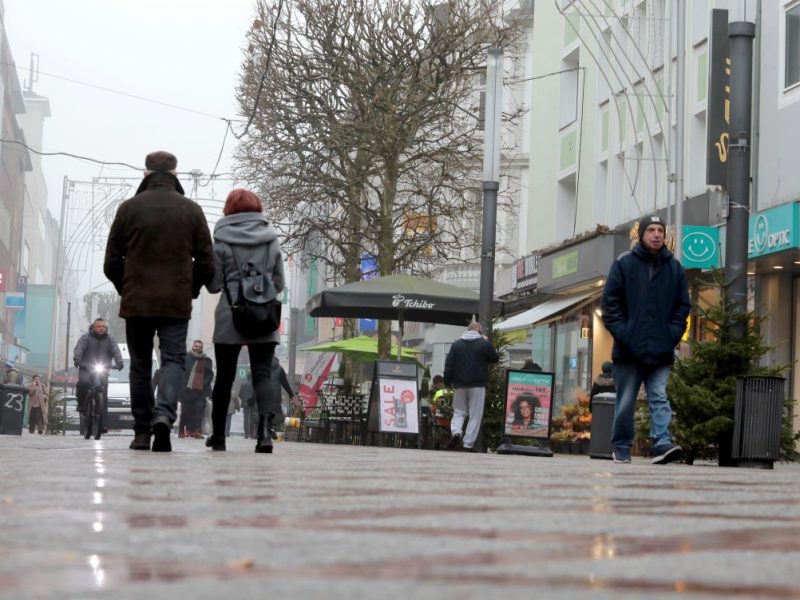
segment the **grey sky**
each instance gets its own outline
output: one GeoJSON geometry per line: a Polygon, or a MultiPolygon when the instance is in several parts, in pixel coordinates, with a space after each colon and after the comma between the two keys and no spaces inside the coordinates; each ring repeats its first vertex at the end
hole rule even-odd
{"type": "MultiPolygon", "coordinates": [[[[105,161],[122,162],[143,168],[145,154],[155,149],[171,150],[178,158],[178,171],[198,169],[209,175],[215,166],[227,124],[218,117],[238,118],[235,91],[246,33],[252,21],[254,0],[71,0],[4,0],[6,31],[22,85],[29,79],[28,68],[31,52],[39,53],[39,79],[33,91],[50,99],[52,115],[45,123],[43,150],[68,152],[105,161]],[[182,110],[63,80],[70,79],[189,109],[182,110]]],[[[122,167],[100,165],[65,157],[44,157],[43,168],[48,190],[48,205],[54,217],[59,218],[63,176],[79,181],[89,181],[95,176],[140,178],[143,173],[122,167]]],[[[80,276],[79,289],[111,289],[101,272],[103,251],[97,250],[87,263],[88,271],[80,276]]],[[[235,182],[222,180],[200,190],[196,197],[223,200],[235,182]]],[[[236,140],[230,134],[217,173],[229,172],[236,140]]],[[[241,132],[243,125],[235,122],[234,129],[241,132]]],[[[212,225],[217,216],[208,211],[212,225]]]]}
{"type": "MultiPolygon", "coordinates": [[[[226,128],[222,120],[139,100],[58,79],[48,74],[80,81],[227,118],[238,117],[234,96],[245,34],[252,20],[252,0],[113,0],[4,0],[6,29],[21,81],[27,80],[30,52],[39,53],[41,74],[33,90],[51,100],[52,117],[46,122],[43,147],[47,151],[63,151],[104,160],[143,165],[144,156],[153,149],[165,149],[177,154],[180,170],[200,169],[207,174],[213,170],[226,128]]],[[[49,190],[49,208],[58,216],[63,175],[82,181],[101,174],[101,166],[78,160],[58,157],[44,159],[43,166],[49,190]]],[[[218,172],[230,171],[230,153],[236,141],[230,136],[218,172]]],[[[142,174],[118,167],[104,167],[103,175],[126,176],[142,174]]],[[[222,184],[215,191],[224,198],[227,191],[222,184]]]]}

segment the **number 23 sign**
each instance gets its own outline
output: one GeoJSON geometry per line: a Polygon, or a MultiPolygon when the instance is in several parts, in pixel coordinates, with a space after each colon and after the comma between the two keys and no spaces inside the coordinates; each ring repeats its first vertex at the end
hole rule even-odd
{"type": "Polygon", "coordinates": [[[417,384],[416,380],[406,379],[387,379],[381,378],[379,382],[380,402],[380,432],[387,432],[413,434],[417,434],[419,429],[417,384]]]}

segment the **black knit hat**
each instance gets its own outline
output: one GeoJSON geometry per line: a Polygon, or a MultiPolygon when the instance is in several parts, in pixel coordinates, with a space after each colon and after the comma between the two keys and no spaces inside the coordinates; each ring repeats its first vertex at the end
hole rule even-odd
{"type": "Polygon", "coordinates": [[[155,151],[147,155],[145,161],[145,168],[149,171],[174,171],[177,167],[177,158],[172,154],[165,151],[155,151]]]}
{"type": "Polygon", "coordinates": [[[659,225],[666,230],[666,226],[663,220],[659,216],[655,215],[649,215],[644,217],[639,221],[638,232],[639,240],[641,240],[644,233],[648,226],[652,224],[656,224],[659,225]]]}

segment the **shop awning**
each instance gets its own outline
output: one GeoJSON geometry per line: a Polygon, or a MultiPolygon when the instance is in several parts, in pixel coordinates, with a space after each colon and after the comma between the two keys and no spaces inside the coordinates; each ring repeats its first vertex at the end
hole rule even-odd
{"type": "Polygon", "coordinates": [[[559,314],[581,302],[588,299],[597,293],[595,290],[583,293],[574,295],[553,298],[517,315],[511,317],[495,325],[494,328],[500,331],[512,331],[526,328],[559,314]]]}

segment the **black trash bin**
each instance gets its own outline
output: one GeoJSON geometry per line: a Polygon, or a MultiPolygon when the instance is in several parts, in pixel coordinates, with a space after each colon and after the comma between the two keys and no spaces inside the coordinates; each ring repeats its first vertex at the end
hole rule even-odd
{"type": "Polygon", "coordinates": [[[0,434],[7,435],[22,435],[24,412],[28,391],[27,387],[13,384],[0,384],[0,434]]]}
{"type": "Polygon", "coordinates": [[[780,451],[785,379],[781,377],[745,377],[737,379],[732,456],[736,466],[772,469],[774,461],[780,459],[780,451]]]}
{"type": "Polygon", "coordinates": [[[588,455],[592,458],[603,459],[612,459],[612,430],[616,397],[615,393],[608,392],[596,394],[592,399],[591,409],[592,413],[591,432],[588,455]]]}

